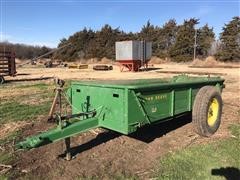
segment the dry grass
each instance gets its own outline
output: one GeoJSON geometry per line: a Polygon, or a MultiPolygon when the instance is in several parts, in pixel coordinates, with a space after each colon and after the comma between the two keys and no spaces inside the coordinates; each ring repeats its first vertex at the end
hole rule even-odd
{"type": "Polygon", "coordinates": [[[112,63],[112,59],[109,59],[105,57],[103,58],[102,58],[100,62],[103,64],[111,64],[112,63]]]}
{"type": "Polygon", "coordinates": [[[99,62],[99,59],[97,58],[93,58],[86,60],[86,63],[89,64],[94,64],[99,62]]]}
{"type": "Polygon", "coordinates": [[[17,122],[11,122],[4,124],[1,125],[0,130],[0,140],[4,139],[10,135],[10,134],[19,130],[27,124],[29,123],[25,121],[19,121],[17,122]]]}
{"type": "Polygon", "coordinates": [[[24,61],[17,58],[15,60],[16,64],[20,64],[24,61]]]}
{"type": "Polygon", "coordinates": [[[155,56],[154,56],[150,59],[149,64],[162,64],[168,62],[168,60],[166,59],[162,59],[155,56]]]}
{"type": "Polygon", "coordinates": [[[240,64],[236,62],[225,62],[217,61],[214,56],[208,56],[207,58],[203,60],[199,59],[195,59],[195,60],[191,62],[191,66],[190,67],[208,68],[240,68],[240,64]]]}
{"type": "Polygon", "coordinates": [[[197,59],[196,59],[190,64],[193,66],[214,66],[224,64],[220,62],[215,59],[216,58],[212,56],[208,56],[207,58],[203,60],[197,59]]]}

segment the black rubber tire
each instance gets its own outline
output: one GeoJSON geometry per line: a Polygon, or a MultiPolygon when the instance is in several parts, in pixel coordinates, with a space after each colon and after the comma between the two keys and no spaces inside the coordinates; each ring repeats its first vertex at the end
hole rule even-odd
{"type": "Polygon", "coordinates": [[[5,80],[3,76],[0,76],[0,84],[2,84],[6,81],[5,80]]]}
{"type": "Polygon", "coordinates": [[[113,66],[109,66],[108,68],[109,70],[113,70],[113,66]]]}
{"type": "Polygon", "coordinates": [[[106,65],[97,65],[93,66],[94,71],[95,70],[102,71],[107,71],[112,69],[108,69],[110,68],[106,65]]]}
{"type": "Polygon", "coordinates": [[[222,106],[222,100],[220,92],[216,87],[212,86],[203,86],[198,92],[195,98],[193,106],[192,115],[192,120],[195,131],[200,135],[206,137],[208,137],[212,135],[217,131],[219,127],[221,122],[222,106]],[[209,125],[207,119],[208,121],[208,112],[210,104],[212,101],[214,97],[218,102],[219,106],[216,120],[212,126],[209,125]]]}

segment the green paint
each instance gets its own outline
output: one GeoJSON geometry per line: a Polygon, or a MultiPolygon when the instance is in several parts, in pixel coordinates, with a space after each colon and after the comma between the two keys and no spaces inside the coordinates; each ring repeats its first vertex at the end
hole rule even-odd
{"type": "Polygon", "coordinates": [[[36,147],[69,137],[92,128],[101,127],[122,133],[123,134],[129,134],[135,131],[140,127],[147,124],[164,121],[182,113],[186,113],[191,111],[195,96],[200,88],[207,85],[211,85],[219,87],[222,89],[224,80],[218,77],[211,78],[205,77],[190,77],[183,75],[168,79],[129,80],[127,81],[99,81],[73,82],[70,89],[68,91],[68,96],[73,106],[72,113],[75,114],[82,112],[95,111],[97,112],[95,117],[91,118],[84,116],[71,123],[68,122],[66,126],[54,129],[34,137],[28,139],[18,146],[21,148],[29,148],[36,147]]]}
{"type": "Polygon", "coordinates": [[[40,134],[39,135],[27,138],[26,140],[19,143],[16,146],[17,149],[29,149],[38,147],[44,145],[61,140],[74,135],[88,130],[94,128],[98,127],[98,122],[97,118],[88,118],[90,119],[74,122],[68,122],[63,126],[60,127],[60,125],[56,128],[40,134]]]}

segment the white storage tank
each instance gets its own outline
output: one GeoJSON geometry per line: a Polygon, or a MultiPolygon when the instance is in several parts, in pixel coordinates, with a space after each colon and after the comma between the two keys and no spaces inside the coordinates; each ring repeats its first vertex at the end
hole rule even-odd
{"type": "Polygon", "coordinates": [[[117,61],[136,60],[148,60],[151,58],[152,54],[152,42],[140,41],[121,41],[115,43],[116,59],[117,61]]]}

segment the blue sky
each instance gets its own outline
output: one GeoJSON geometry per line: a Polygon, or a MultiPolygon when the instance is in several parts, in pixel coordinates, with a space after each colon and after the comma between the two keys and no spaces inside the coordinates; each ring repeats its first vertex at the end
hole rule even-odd
{"type": "Polygon", "coordinates": [[[84,0],[58,0],[35,0],[0,0],[0,12],[1,18],[0,29],[0,41],[6,41],[17,43],[22,43],[34,45],[44,45],[52,47],[56,47],[60,39],[69,36],[85,27],[91,28],[95,30],[99,29],[105,24],[109,24],[114,28],[118,27],[127,32],[131,31],[134,32],[139,31],[144,24],[146,24],[147,20],[150,20],[152,24],[161,26],[167,21],[172,18],[176,19],[177,23],[180,24],[186,19],[193,17],[199,18],[200,22],[199,27],[207,23],[212,27],[213,27],[217,37],[225,23],[229,22],[233,16],[239,16],[240,2],[239,0],[185,0],[181,1],[175,0],[117,0],[93,0],[84,0]]]}

